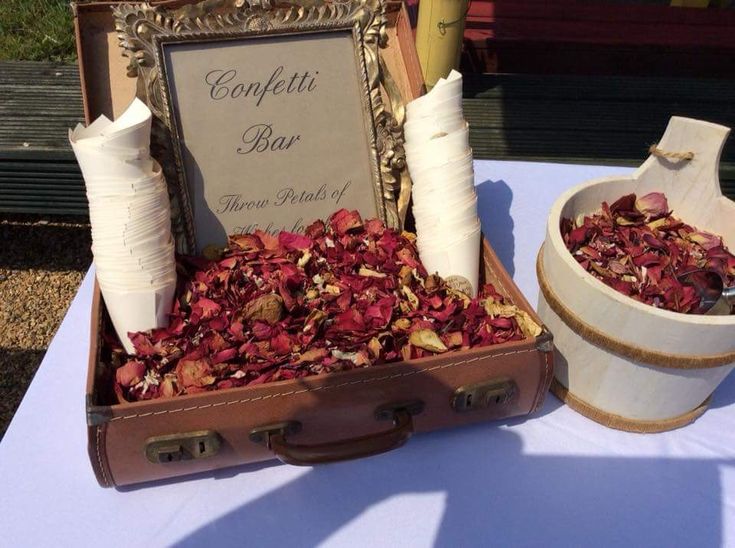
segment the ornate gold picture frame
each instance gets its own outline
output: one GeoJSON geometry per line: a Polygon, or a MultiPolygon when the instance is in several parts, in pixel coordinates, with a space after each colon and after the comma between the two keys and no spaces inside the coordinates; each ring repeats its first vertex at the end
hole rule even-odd
{"type": "MultiPolygon", "coordinates": [[[[232,173],[231,158],[234,163],[250,151],[271,153],[272,164],[259,160],[242,173],[258,173],[257,181],[273,198],[269,205],[301,207],[315,213],[331,212],[342,205],[337,198],[346,193],[346,188],[309,190],[288,187],[288,193],[268,179],[268,166],[288,166],[287,153],[277,156],[289,141],[297,151],[302,142],[320,143],[332,139],[337,143],[333,150],[323,146],[305,162],[326,167],[356,159],[351,163],[368,166],[365,178],[358,170],[354,188],[353,202],[369,194],[374,201],[374,213],[389,226],[399,228],[403,223],[398,208],[400,198],[402,173],[405,168],[402,131],[403,105],[380,59],[379,49],[386,43],[384,6],[380,0],[313,1],[251,2],[244,0],[208,0],[171,10],[146,3],[120,5],[113,8],[120,45],[130,60],[127,75],[138,78],[138,96],[147,102],[155,116],[151,151],[163,166],[172,197],[172,225],[180,252],[201,251],[214,236],[201,237],[201,226],[210,224],[204,215],[221,216],[258,201],[230,193],[210,200],[207,213],[195,200],[198,190],[190,185],[198,174],[192,172],[192,161],[209,162],[208,173],[232,173]],[[192,88],[188,67],[209,65],[212,69],[202,77],[208,84],[224,81],[227,64],[220,66],[222,58],[240,59],[250,43],[262,48],[272,45],[275,57],[290,59],[303,55],[313,62],[326,62],[333,48],[335,59],[346,59],[343,45],[348,35],[352,45],[351,55],[357,99],[331,85],[313,84],[314,89],[324,90],[324,100],[334,104],[359,105],[354,113],[350,108],[335,108],[317,124],[308,114],[329,108],[309,98],[310,108],[288,118],[302,122],[302,135],[286,137],[277,143],[254,142],[245,131],[238,146],[231,142],[218,143],[219,134],[196,136],[190,129],[202,120],[200,113],[187,113],[200,103],[186,97],[192,88]],[[346,128],[361,126],[365,159],[355,156],[361,145],[338,149],[356,133],[350,130],[335,138],[325,127],[344,114],[346,128]],[[224,147],[230,155],[224,163],[201,150],[220,150],[224,147]],[[314,200],[314,204],[297,204],[299,197],[314,200]],[[384,107],[383,92],[390,99],[391,111],[384,107]]],[[[299,93],[294,82],[301,82],[305,95],[310,89],[306,78],[319,71],[306,72],[301,80],[290,78],[295,97],[299,93]]],[[[252,224],[242,229],[289,229],[291,225],[267,227],[252,224]]],[[[271,116],[288,116],[288,111],[276,107],[274,98],[271,116]]],[[[217,101],[222,90],[209,86],[210,100],[217,101]]],[[[246,82],[237,91],[241,92],[256,84],[246,82]]],[[[274,136],[275,123],[255,124],[269,127],[274,136]]],[[[345,90],[351,77],[343,71],[345,90]]],[[[208,192],[214,183],[207,180],[208,192]]],[[[245,103],[231,102],[239,108],[245,103]]],[[[271,56],[261,54],[256,60],[271,56]]]]}

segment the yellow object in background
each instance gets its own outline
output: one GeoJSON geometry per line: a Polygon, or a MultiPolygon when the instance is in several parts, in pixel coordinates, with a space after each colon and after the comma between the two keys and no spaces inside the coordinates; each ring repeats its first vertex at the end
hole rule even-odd
{"type": "Polygon", "coordinates": [[[671,6],[680,7],[708,8],[710,0],[671,0],[671,6]]]}
{"type": "Polygon", "coordinates": [[[446,77],[452,69],[458,68],[462,47],[465,19],[467,8],[467,0],[420,0],[416,36],[416,47],[423,75],[427,90],[432,88],[439,78],[446,77]]]}

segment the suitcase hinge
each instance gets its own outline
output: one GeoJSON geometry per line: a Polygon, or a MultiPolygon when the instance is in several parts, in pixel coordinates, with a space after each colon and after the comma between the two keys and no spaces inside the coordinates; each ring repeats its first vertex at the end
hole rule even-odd
{"type": "Polygon", "coordinates": [[[112,413],[109,406],[103,406],[93,405],[91,402],[91,396],[87,396],[86,415],[88,426],[98,426],[107,422],[109,422],[112,417],[112,413]]]}

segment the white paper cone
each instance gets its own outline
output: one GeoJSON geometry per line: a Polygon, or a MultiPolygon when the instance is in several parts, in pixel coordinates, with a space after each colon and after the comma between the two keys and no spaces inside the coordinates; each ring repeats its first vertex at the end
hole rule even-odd
{"type": "Polygon", "coordinates": [[[128,333],[132,332],[145,331],[159,327],[168,327],[168,314],[170,313],[176,284],[171,283],[159,289],[139,291],[117,291],[101,286],[102,294],[115,329],[126,351],[130,354],[134,354],[134,348],[128,337],[128,333]]]}
{"type": "Polygon", "coordinates": [[[168,193],[161,167],[150,157],[149,147],[152,115],[147,105],[136,99],[116,121],[101,117],[85,128],[79,125],[69,133],[69,139],[85,179],[93,241],[92,247],[97,276],[107,308],[116,331],[126,351],[132,354],[134,350],[127,333],[167,326],[176,284],[175,244],[171,235],[170,206],[168,193]]]}
{"type": "Polygon", "coordinates": [[[420,250],[420,257],[426,269],[430,273],[436,272],[445,279],[461,288],[463,280],[467,281],[471,287],[471,297],[476,296],[478,289],[480,250],[480,240],[481,232],[479,228],[461,241],[454,243],[450,246],[420,250]]]}
{"type": "Polygon", "coordinates": [[[461,129],[448,134],[440,133],[426,141],[413,146],[408,145],[404,147],[409,168],[413,167],[416,172],[426,168],[436,167],[454,160],[464,158],[470,150],[469,143],[469,129],[466,122],[461,129]]]}
{"type": "Polygon", "coordinates": [[[101,122],[99,118],[83,131],[78,131],[79,125],[74,131],[71,136],[72,143],[82,146],[93,148],[114,150],[139,150],[148,152],[150,148],[150,139],[152,116],[150,109],[141,101],[137,97],[113,123],[105,118],[101,122]]]}
{"type": "Polygon", "coordinates": [[[443,112],[439,115],[426,118],[422,118],[404,123],[404,130],[405,142],[407,146],[412,146],[426,142],[443,133],[448,134],[462,129],[465,125],[465,121],[461,110],[457,110],[453,112],[443,112]]]}
{"type": "Polygon", "coordinates": [[[460,222],[469,222],[474,224],[477,219],[477,202],[476,198],[472,198],[461,203],[448,205],[444,209],[432,208],[425,211],[421,211],[414,209],[414,216],[416,220],[417,230],[445,229],[454,226],[460,222]]]}
{"type": "Polygon", "coordinates": [[[408,119],[430,114],[436,104],[450,99],[454,101],[457,106],[461,109],[462,93],[462,74],[455,70],[452,70],[446,79],[440,79],[428,93],[408,103],[406,109],[408,119]]]}
{"type": "Polygon", "coordinates": [[[102,114],[88,126],[85,128],[82,124],[78,124],[70,134],[70,138],[72,138],[76,141],[82,139],[91,137],[97,135],[106,127],[114,123],[102,114]]]}

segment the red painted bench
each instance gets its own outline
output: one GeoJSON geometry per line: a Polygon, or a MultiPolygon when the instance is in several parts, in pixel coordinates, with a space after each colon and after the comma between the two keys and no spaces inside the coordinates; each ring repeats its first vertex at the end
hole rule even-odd
{"type": "Polygon", "coordinates": [[[463,69],[475,72],[492,72],[620,75],[735,77],[735,10],[675,8],[664,5],[637,5],[576,0],[473,0],[466,19],[463,69]]]}

